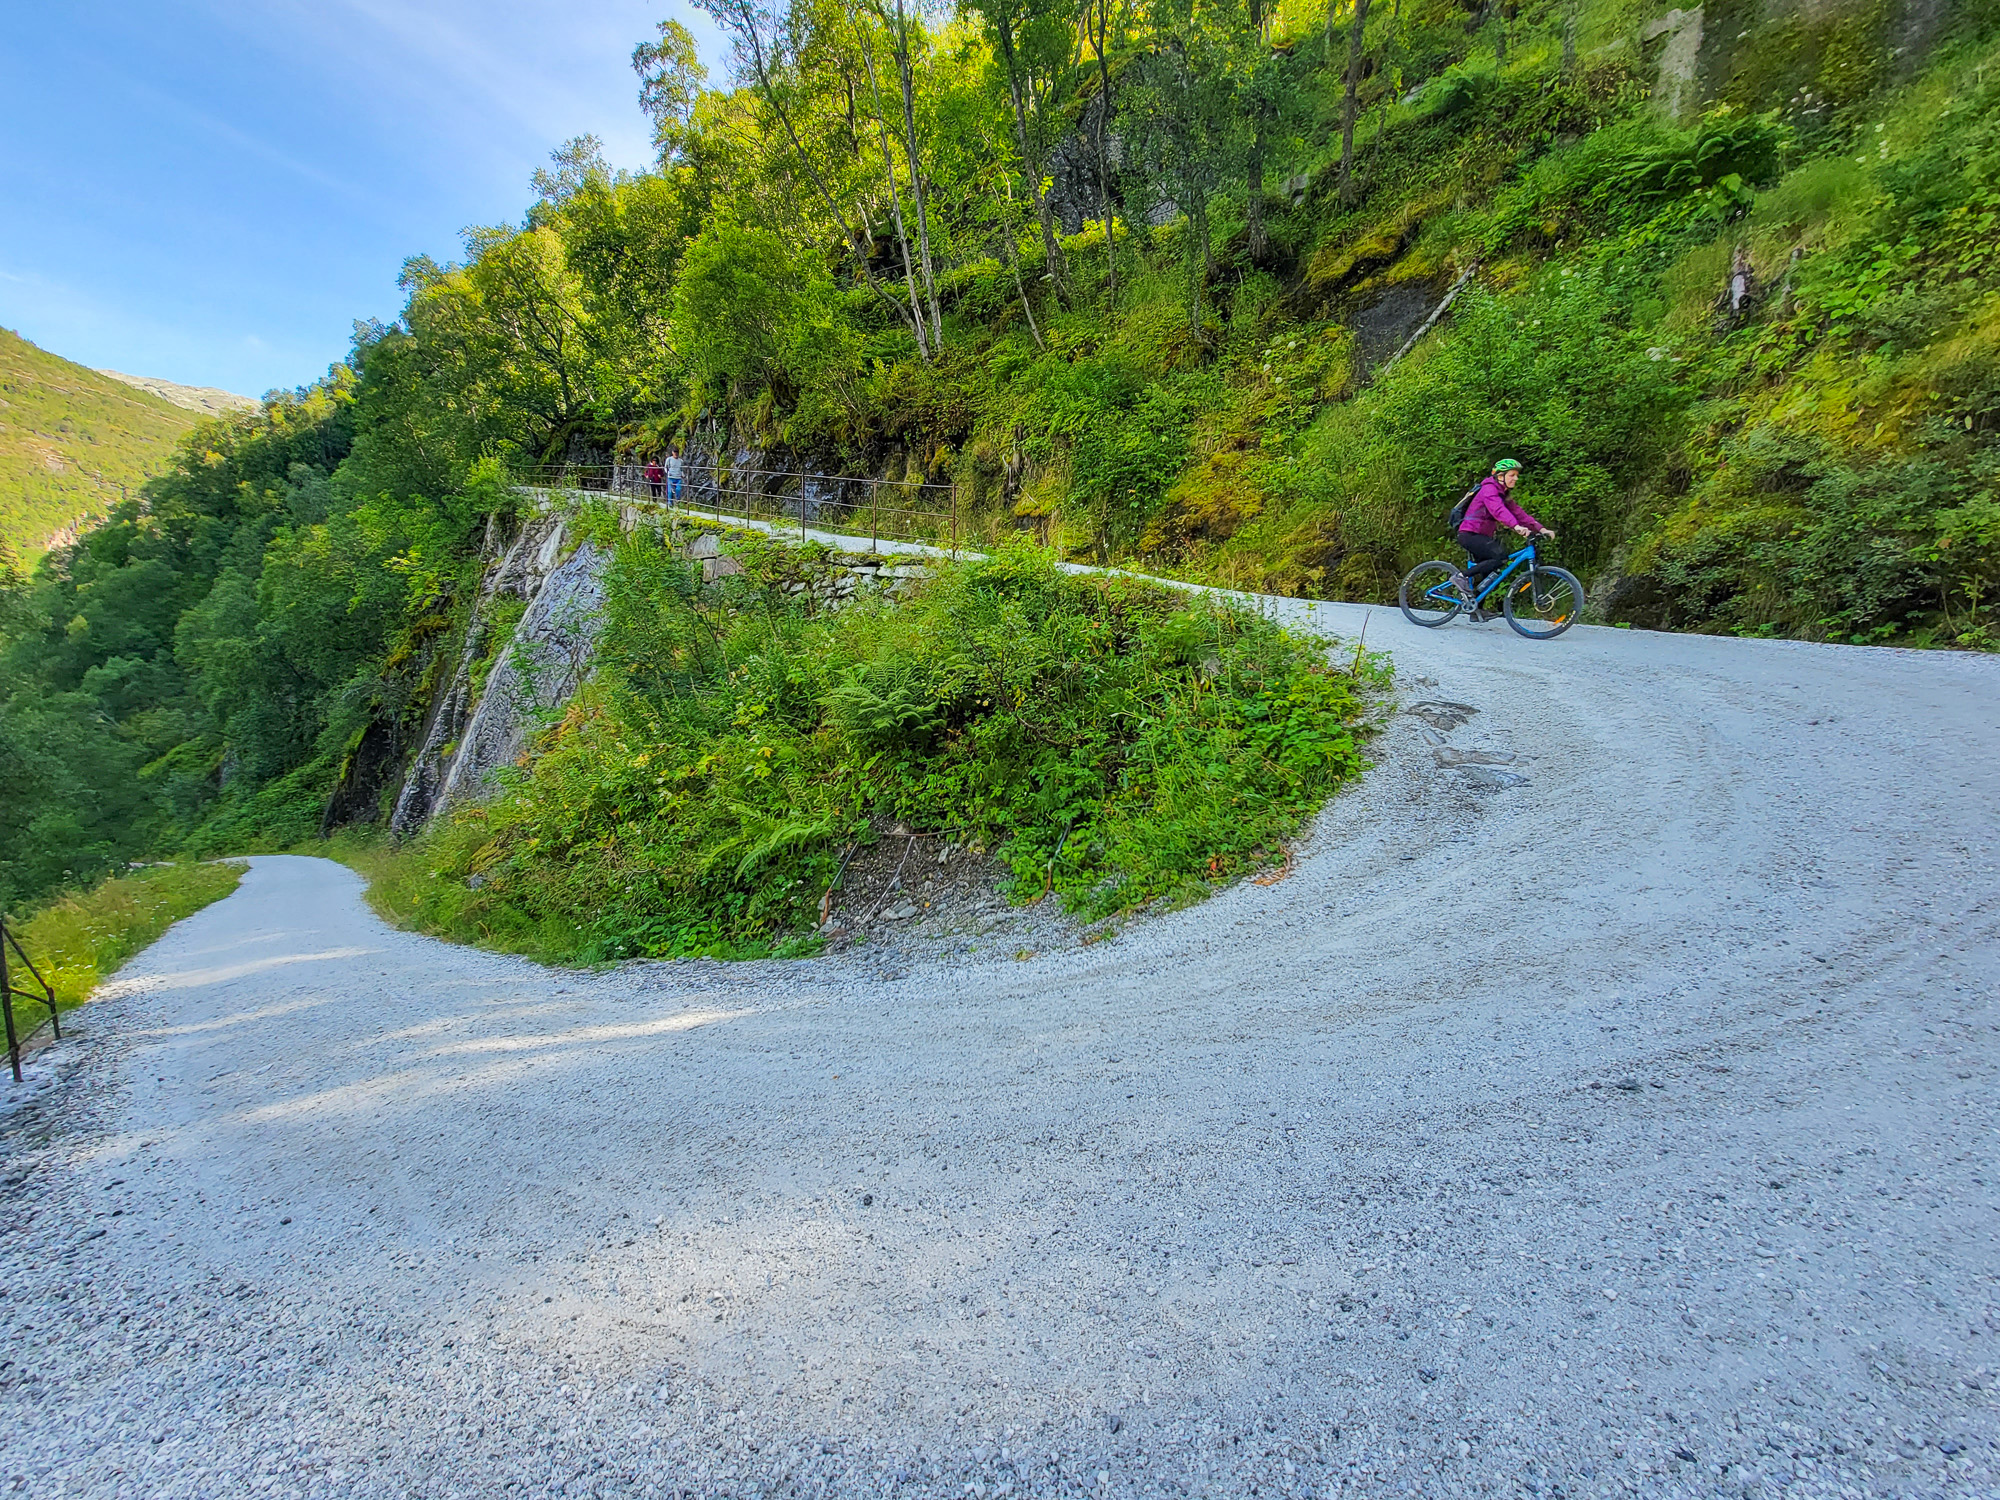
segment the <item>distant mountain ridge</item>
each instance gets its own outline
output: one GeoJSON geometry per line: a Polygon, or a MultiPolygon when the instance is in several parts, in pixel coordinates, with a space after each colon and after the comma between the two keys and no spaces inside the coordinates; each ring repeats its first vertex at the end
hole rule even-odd
{"type": "Polygon", "coordinates": [[[122,377],[115,379],[46,351],[11,331],[0,327],[0,545],[27,567],[45,550],[90,525],[144,481],[167,468],[176,444],[209,410],[175,403],[122,377]]]}
{"type": "Polygon", "coordinates": [[[97,369],[96,373],[157,396],[177,406],[203,415],[220,416],[236,411],[253,410],[261,404],[255,399],[218,388],[188,386],[152,377],[136,376],[109,369],[97,369]]]}

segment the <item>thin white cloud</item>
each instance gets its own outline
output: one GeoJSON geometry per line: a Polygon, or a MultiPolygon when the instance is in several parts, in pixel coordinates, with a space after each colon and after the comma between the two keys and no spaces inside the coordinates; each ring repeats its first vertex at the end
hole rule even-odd
{"type": "Polygon", "coordinates": [[[35,36],[35,68],[54,88],[41,110],[58,114],[93,90],[131,108],[121,122],[147,138],[122,147],[113,133],[80,128],[34,144],[32,156],[62,166],[40,175],[16,222],[37,229],[0,240],[0,317],[40,343],[84,363],[247,391],[310,380],[344,352],[352,318],[396,311],[395,268],[415,251],[454,258],[461,225],[517,221],[532,199],[528,175],[565,139],[595,133],[616,166],[643,167],[653,153],[628,55],[668,17],[688,25],[718,81],[725,61],[712,26],[684,0],[294,0],[180,0],[170,21],[127,0],[146,19],[134,32],[111,7],[53,21],[35,36]]]}
{"type": "Polygon", "coordinates": [[[699,23],[697,35],[711,32],[704,18],[679,4],[662,8],[644,0],[613,0],[582,10],[548,0],[518,0],[512,4],[472,4],[462,0],[281,0],[275,5],[229,11],[246,43],[267,47],[282,38],[285,51],[315,56],[318,70],[345,78],[360,107],[423,122],[418,140],[451,156],[476,156],[485,170],[521,180],[560,142],[585,131],[599,135],[613,161],[637,167],[651,156],[650,129],[638,107],[628,60],[632,46],[649,36],[664,13],[699,23]]]}
{"type": "Polygon", "coordinates": [[[180,115],[206,133],[259,160],[347,198],[356,204],[378,211],[385,207],[380,195],[325,170],[186,101],[128,76],[121,85],[134,97],[148,103],[151,108],[180,115]]]}

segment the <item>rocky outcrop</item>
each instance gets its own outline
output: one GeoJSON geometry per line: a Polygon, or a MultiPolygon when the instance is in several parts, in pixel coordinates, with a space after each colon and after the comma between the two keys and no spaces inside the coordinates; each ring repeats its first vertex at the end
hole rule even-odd
{"type": "Polygon", "coordinates": [[[96,373],[156,396],[178,407],[207,416],[225,416],[238,412],[257,410],[260,404],[257,400],[217,388],[188,386],[151,377],[136,376],[109,369],[98,369],[96,373]]]}
{"type": "Polygon", "coordinates": [[[491,794],[493,771],[518,759],[536,729],[564,704],[586,677],[599,630],[608,553],[587,541],[566,553],[566,525],[561,515],[545,511],[527,520],[483,581],[452,679],[432,706],[421,745],[407,773],[390,821],[393,832],[405,836],[423,828],[453,802],[491,794]],[[493,639],[499,600],[510,597],[525,601],[526,608],[506,641],[493,639]],[[481,689],[478,668],[491,663],[481,689]]]}
{"type": "Polygon", "coordinates": [[[1680,123],[1694,111],[1699,99],[1697,72],[1704,32],[1704,9],[1698,5],[1686,10],[1675,9],[1641,27],[1639,40],[1643,55],[1651,55],[1657,47],[1657,75],[1652,101],[1655,112],[1668,123],[1680,123]]]}
{"type": "MultiPolygon", "coordinates": [[[[578,500],[602,500],[601,493],[527,490],[536,510],[487,570],[450,677],[434,700],[389,821],[397,836],[416,834],[455,804],[486,799],[497,790],[495,771],[520,762],[538,731],[549,724],[590,676],[601,630],[610,552],[590,539],[569,547],[565,508],[578,500]],[[518,621],[502,640],[503,599],[525,601],[518,621]]],[[[792,594],[810,594],[817,607],[836,608],[863,592],[897,595],[930,573],[919,560],[898,555],[836,552],[817,561],[786,586],[792,594]]],[[[743,564],[723,551],[724,537],[737,527],[728,521],[714,523],[632,496],[619,506],[625,530],[650,529],[699,568],[705,584],[743,573],[743,564]]],[[[853,483],[833,475],[826,484],[853,483]]]]}
{"type": "Polygon", "coordinates": [[[443,780],[433,815],[455,800],[480,798],[493,792],[492,772],[519,759],[533,733],[563,706],[587,677],[600,628],[608,552],[587,540],[547,575],[505,648],[499,654],[443,780]]]}
{"type": "MultiPolygon", "coordinates": [[[[1065,235],[1075,235],[1089,222],[1102,220],[1106,208],[1100,185],[1093,135],[1102,98],[1093,94],[1076,131],[1059,139],[1049,154],[1046,169],[1049,181],[1048,202],[1065,235]]],[[[1113,191],[1124,162],[1123,141],[1114,130],[1106,130],[1106,154],[1113,191]]]]}

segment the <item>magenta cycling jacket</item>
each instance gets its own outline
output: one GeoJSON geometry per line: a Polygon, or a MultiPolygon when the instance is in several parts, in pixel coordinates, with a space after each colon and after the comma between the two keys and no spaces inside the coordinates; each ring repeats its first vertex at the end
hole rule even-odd
{"type": "Polygon", "coordinates": [[[1502,527],[1525,526],[1537,532],[1543,529],[1540,522],[1530,514],[1511,505],[1506,492],[1492,475],[1481,483],[1458,530],[1491,537],[1502,527]]]}

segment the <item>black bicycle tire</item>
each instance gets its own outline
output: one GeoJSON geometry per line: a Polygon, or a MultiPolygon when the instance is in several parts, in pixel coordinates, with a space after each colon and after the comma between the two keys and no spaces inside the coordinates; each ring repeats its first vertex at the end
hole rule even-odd
{"type": "Polygon", "coordinates": [[[1436,628],[1448,623],[1464,611],[1462,603],[1455,603],[1451,609],[1434,620],[1421,618],[1413,611],[1409,602],[1409,585],[1417,574],[1428,568],[1442,568],[1454,574],[1459,571],[1454,565],[1444,560],[1432,559],[1418,564],[1406,574],[1399,587],[1399,607],[1409,621],[1422,628],[1436,628]]]}
{"type": "Polygon", "coordinates": [[[1535,574],[1552,575],[1566,583],[1570,589],[1576,602],[1576,609],[1570,616],[1548,631],[1528,629],[1516,616],[1514,610],[1514,596],[1518,587],[1510,587],[1503,593],[1502,608],[1508,623],[1515,632],[1525,638],[1540,641],[1552,640],[1567,631],[1579,619],[1586,595],[1579,580],[1566,570],[1552,565],[1538,564],[1533,566],[1523,580],[1532,586],[1535,574]]]}

